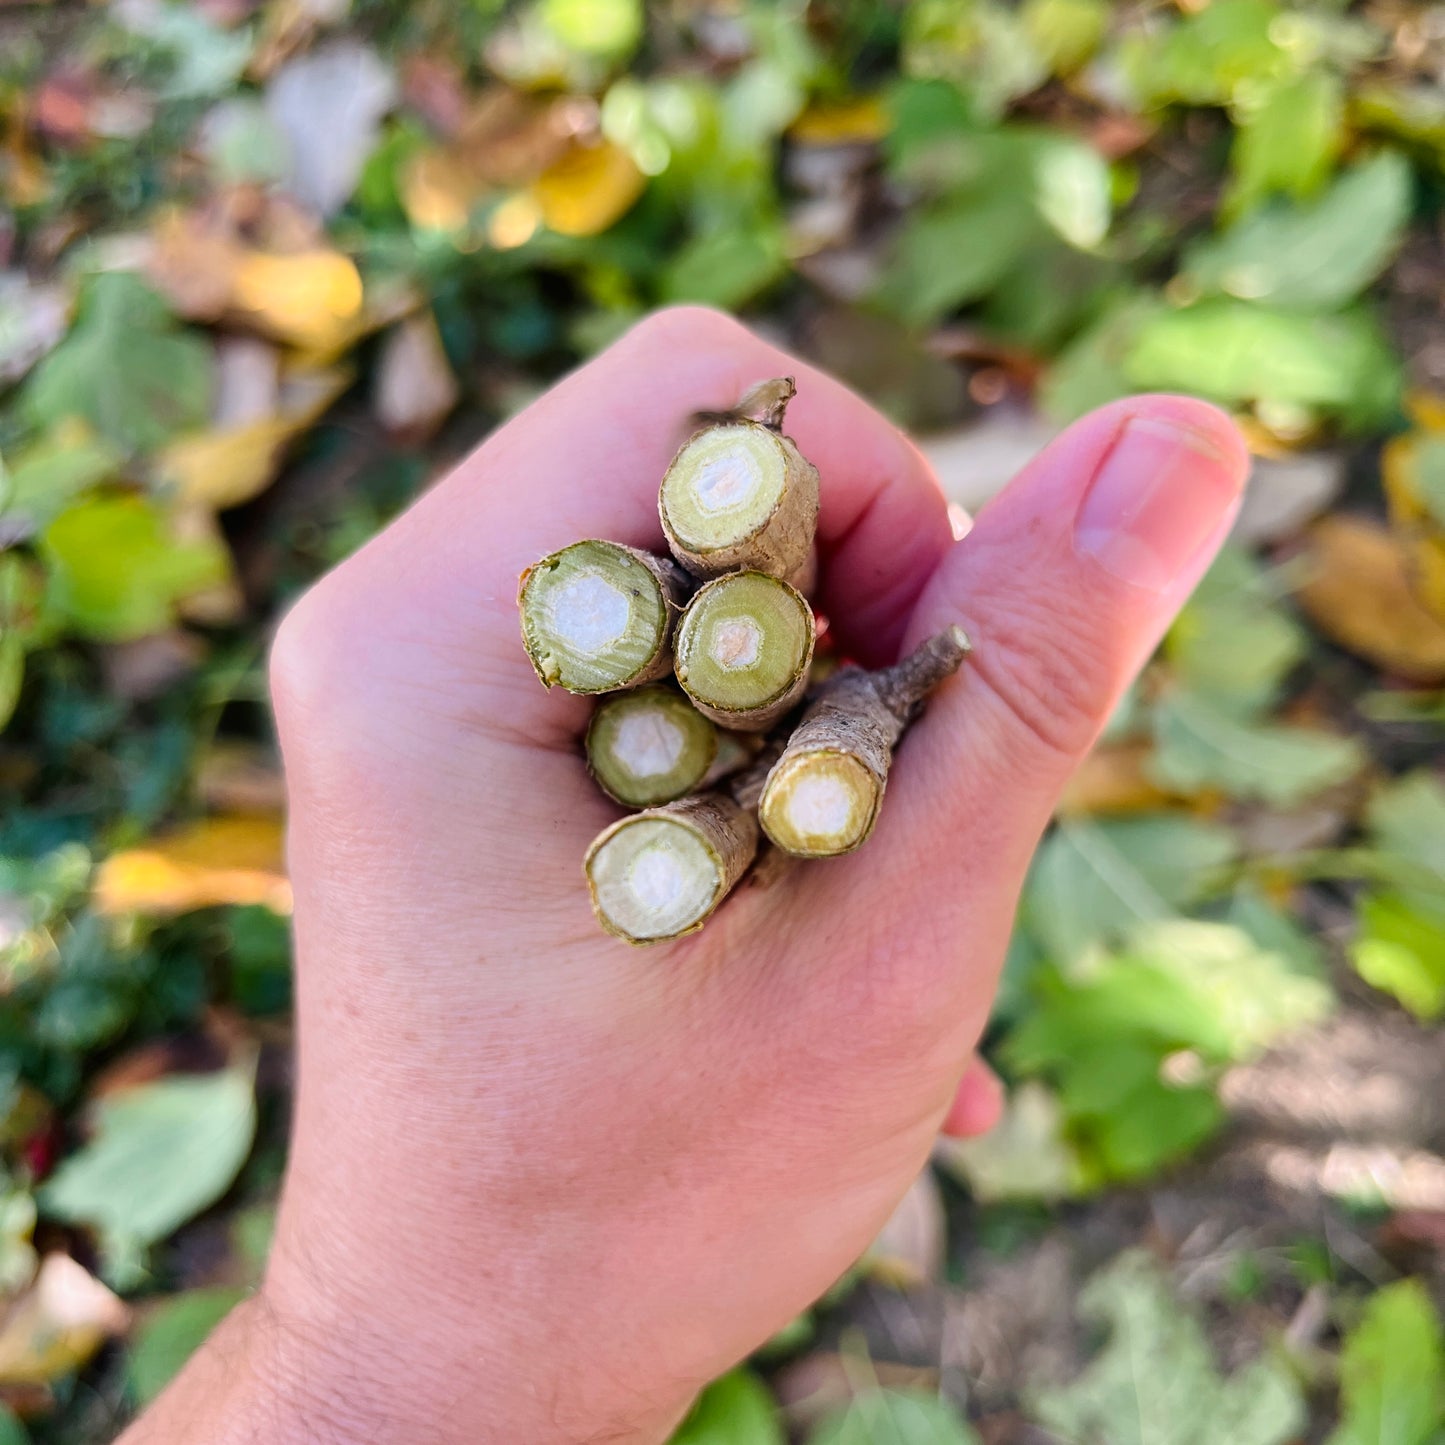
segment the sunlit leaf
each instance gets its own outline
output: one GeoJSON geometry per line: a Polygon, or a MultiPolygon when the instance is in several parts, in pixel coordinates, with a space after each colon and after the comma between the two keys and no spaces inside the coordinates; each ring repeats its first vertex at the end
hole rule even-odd
{"type": "Polygon", "coordinates": [[[181,430],[205,421],[214,384],[211,349],[198,337],[186,334],[174,324],[161,298],[135,276],[117,272],[93,276],[85,287],[79,319],[69,336],[35,369],[24,389],[25,406],[36,425],[47,429],[79,416],[102,437],[125,450],[150,450],[181,430]]]}
{"type": "Polygon", "coordinates": [[[316,350],[330,349],[347,336],[351,327],[362,312],[364,298],[362,282],[353,261],[338,252],[320,249],[281,255],[250,251],[238,257],[228,280],[231,303],[262,331],[286,342],[316,350]]]}
{"type": "Polygon", "coordinates": [[[644,14],[640,0],[541,0],[539,11],[542,21],[561,43],[573,50],[610,59],[623,59],[636,47],[642,35],[644,14]]]}
{"type": "Polygon", "coordinates": [[[243,1064],[208,1075],[172,1076],[100,1099],[94,1108],[94,1135],[88,1144],[66,1159],[37,1194],[42,1214],[66,1223],[90,1225],[97,1230],[112,1273],[133,1273],[140,1251],[161,1240],[222,1197],[248,1157],[255,1128],[254,1059],[243,1064]]]}
{"type": "Polygon", "coordinates": [[[78,497],[114,475],[124,460],[122,453],[113,445],[97,437],[87,423],[73,416],[10,458],[9,493],[0,509],[7,522],[22,523],[29,530],[41,530],[78,497]]]}
{"type": "Polygon", "coordinates": [[[995,114],[1010,100],[1034,89],[1046,79],[1049,66],[1017,11],[994,0],[917,0],[904,11],[903,62],[905,73],[922,78],[938,77],[953,80],[966,89],[984,114],[995,114]]]}
{"type": "Polygon", "coordinates": [[[1125,362],[1125,374],[1135,388],[1193,391],[1225,404],[1255,403],[1336,412],[1354,425],[1377,424],[1392,413],[1399,399],[1399,364],[1371,318],[1359,310],[1325,316],[1292,312],[1221,298],[1183,309],[1158,312],[1141,325],[1125,362]]]}
{"type": "Polygon", "coordinates": [[[1274,26],[1279,11],[1273,0],[1214,0],[1167,29],[1163,36],[1142,36],[1125,47],[1123,59],[1145,104],[1178,101],[1201,105],[1225,105],[1234,99],[1240,88],[1289,76],[1295,65],[1277,41],[1274,26]]]}
{"type": "Polygon", "coordinates": [[[227,1287],[195,1289],[167,1298],[146,1312],[127,1359],[127,1382],[132,1397],[142,1407],[155,1399],[227,1314],[246,1297],[246,1291],[227,1287]]]}
{"type": "Polygon", "coordinates": [[[1386,151],[1342,176],[1321,198],[1305,206],[1277,203],[1244,220],[1222,236],[1204,241],[1188,252],[1185,275],[1201,289],[1286,307],[1333,309],[1354,299],[1386,267],[1401,243],[1413,200],[1409,164],[1398,154],[1386,151]]]}
{"type": "Polygon", "coordinates": [[[291,891],[283,870],[284,836],[280,819],[274,816],[205,819],[183,831],[108,856],[96,872],[93,905],[106,916],[139,913],[164,916],[222,904],[263,905],[280,914],[290,911],[291,891]]]}
{"type": "Polygon", "coordinates": [[[1076,70],[1090,58],[1105,35],[1111,12],[1109,0],[1025,0],[1020,10],[1023,28],[1036,51],[1052,72],[1066,74],[1076,70]]]}
{"type": "Polygon", "coordinates": [[[1445,912],[1431,912],[1396,894],[1382,893],[1366,896],[1359,905],[1359,933],[1350,946],[1351,961],[1368,984],[1391,995],[1420,1019],[1433,1020],[1445,1015],[1445,912]]]}
{"type": "Polygon", "coordinates": [[[1094,1275],[1079,1297],[1079,1314],[1108,1328],[1108,1344],[1072,1384],[1033,1392],[1030,1414],[1068,1445],[1091,1445],[1106,1440],[1112,1445],[1282,1445],[1296,1438],[1306,1423],[1306,1410],[1301,1388],[1287,1367],[1263,1356],[1227,1377],[1220,1376],[1201,1325],[1174,1295],[1155,1264],[1144,1253],[1131,1250],[1094,1275]]]}
{"type": "Polygon", "coordinates": [[[227,580],[230,566],[219,540],[179,540],[165,515],[142,496],[95,495],[62,512],[40,537],[40,550],[48,571],[51,604],[81,633],[99,640],[120,641],[160,631],[172,622],[178,602],[227,580]]]}
{"type": "Polygon", "coordinates": [[[1231,157],[1233,180],[1226,198],[1226,212],[1238,216],[1275,193],[1304,198],[1317,191],[1328,177],[1344,140],[1344,91],[1338,77],[1324,68],[1293,76],[1265,89],[1262,99],[1235,105],[1236,132],[1231,157]]]}
{"type": "Polygon", "coordinates": [[[714,1382],[703,1391],[692,1411],[672,1439],[671,1445],[783,1445],[785,1436],[776,1405],[766,1387],[750,1372],[738,1370],[714,1382]]]}
{"type": "Polygon", "coordinates": [[[1426,1288],[1417,1280],[1403,1280],[1377,1291],[1368,1302],[1362,1319],[1347,1335],[1340,1358],[1342,1418],[1339,1428],[1329,1437],[1328,1445],[1434,1445],[1445,1425],[1445,1335],[1426,1288]]]}

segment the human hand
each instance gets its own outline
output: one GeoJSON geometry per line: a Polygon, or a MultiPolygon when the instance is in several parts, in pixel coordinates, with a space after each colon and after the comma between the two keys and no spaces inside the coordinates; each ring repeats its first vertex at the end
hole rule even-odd
{"type": "MultiPolygon", "coordinates": [[[[986,1018],[1026,865],[1063,784],[1229,530],[1247,466],[1238,435],[1211,407],[1178,398],[1136,398],[1098,411],[1062,436],[954,543],[942,499],[918,453],[854,395],[714,313],[662,312],[520,415],[390,528],[312,590],[282,625],[272,679],[288,777],[298,976],[300,1078],[290,1170],[263,1295],[226,1337],[247,1381],[280,1380],[273,1417],[329,1441],[663,1441],[697,1389],[789,1321],[857,1259],[925,1161],[941,1123],[980,1107],[958,1084],[986,1018]],[[540,689],[517,634],[516,577],[532,560],[586,535],[660,550],[656,486],[694,411],[728,407],[750,382],[785,372],[799,379],[787,429],[822,473],[820,608],[851,655],[880,665],[949,623],[962,622],[976,651],[902,743],[877,831],[859,854],[794,868],[768,887],[741,886],[697,936],[639,951],[602,935],[591,916],[580,863],[588,841],[617,814],[588,780],[578,745],[592,702],[540,689]]],[[[178,1421],[225,1379],[225,1348],[196,1365],[154,1419],[178,1421]]]]}

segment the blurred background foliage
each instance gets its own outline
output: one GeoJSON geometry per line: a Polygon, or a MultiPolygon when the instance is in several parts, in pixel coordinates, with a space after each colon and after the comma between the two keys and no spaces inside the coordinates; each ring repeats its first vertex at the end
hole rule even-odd
{"type": "Polygon", "coordinates": [[[1005,1122],[988,1138],[944,1146],[869,1256],[820,1306],[706,1395],[679,1438],[700,1445],[1100,1441],[1132,1445],[1439,1445],[1445,1438],[1445,1055],[1445,302],[1445,6],[1390,0],[834,0],[533,0],[113,0],[89,5],[0,0],[0,1441],[98,1442],[155,1393],[261,1270],[285,1150],[290,971],[279,774],[265,705],[263,651],[278,613],[496,424],[657,304],[722,306],[842,375],[921,437],[952,499],[976,507],[1061,423],[1108,398],[1151,387],[1199,392],[1236,412],[1258,460],[1237,533],[1073,785],[1033,867],[986,1051],[1010,1085],[1005,1122]]]}

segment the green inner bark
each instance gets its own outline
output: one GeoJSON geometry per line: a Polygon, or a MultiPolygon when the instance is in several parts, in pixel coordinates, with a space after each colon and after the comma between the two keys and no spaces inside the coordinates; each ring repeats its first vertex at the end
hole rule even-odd
{"type": "Polygon", "coordinates": [[[706,842],[692,829],[671,817],[641,817],[626,822],[591,855],[587,868],[599,910],[616,931],[636,940],[664,939],[686,931],[707,915],[722,885],[722,865],[706,842]]]}
{"type": "Polygon", "coordinates": [[[603,541],[578,542],[544,559],[532,569],[524,585],[521,606],[524,642],[543,681],[579,693],[603,692],[626,685],[654,659],[665,637],[667,613],[661,586],[648,568],[624,549],[603,541]]]}
{"type": "Polygon", "coordinates": [[[589,763],[602,787],[624,805],[642,808],[670,801],[692,792],[711,766],[718,747],[717,728],[678,693],[661,685],[644,687],[603,701],[595,712],[586,738],[589,763]]]}
{"type": "Polygon", "coordinates": [[[701,554],[748,539],[770,518],[780,502],[786,483],[788,463],[774,434],[758,425],[734,425],[709,428],[681,450],[664,479],[660,497],[663,514],[682,546],[701,554]]]}
{"type": "Polygon", "coordinates": [[[765,706],[783,695],[797,679],[811,641],[813,621],[810,609],[798,593],[778,580],[756,571],[723,576],[700,590],[685,615],[677,639],[677,676],[689,693],[703,703],[723,710],[744,711],[765,706]]]}

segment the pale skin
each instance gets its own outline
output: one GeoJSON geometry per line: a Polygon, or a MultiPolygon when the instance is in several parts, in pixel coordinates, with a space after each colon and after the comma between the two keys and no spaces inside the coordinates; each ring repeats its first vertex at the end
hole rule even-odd
{"type": "Polygon", "coordinates": [[[847,389],[712,312],[681,308],[651,318],[500,431],[396,523],[312,590],[281,625],[271,675],[289,785],[300,1051],[294,1137],[273,1255],[262,1291],[231,1316],[123,1445],[654,1442],[664,1441],[699,1389],[783,1326],[859,1257],[919,1170],[941,1128],[972,1133],[993,1121],[998,1090],[971,1055],[985,1021],[1026,865],[1062,786],[1228,531],[1248,464],[1232,424],[1209,406],[1177,398],[1133,398],[1084,419],[1051,446],[955,543],[942,497],[916,449],[847,389]],[[726,409],[754,381],[797,376],[787,429],[822,475],[820,608],[861,663],[881,666],[943,627],[961,622],[976,650],[901,744],[876,832],[857,855],[797,866],[765,888],[743,886],[695,937],[639,950],[602,935],[591,916],[579,863],[590,839],[619,814],[589,780],[579,745],[592,702],[541,688],[519,641],[515,583],[524,566],[582,535],[659,549],[656,486],[694,411],[726,409]]]}

